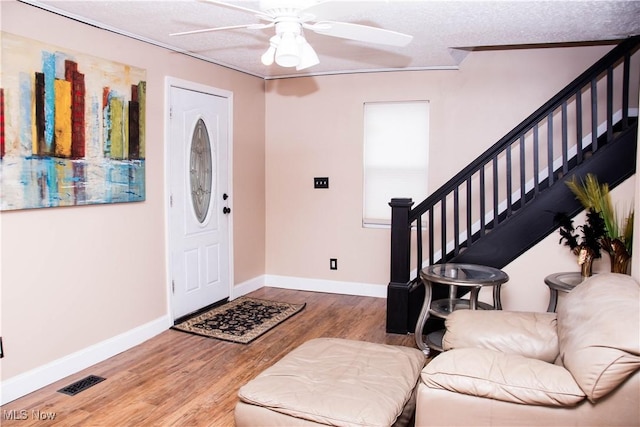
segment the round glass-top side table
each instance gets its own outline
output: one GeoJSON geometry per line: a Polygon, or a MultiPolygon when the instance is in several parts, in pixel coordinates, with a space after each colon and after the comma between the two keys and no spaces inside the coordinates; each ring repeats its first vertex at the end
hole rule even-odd
{"type": "Polygon", "coordinates": [[[544,282],[549,287],[550,295],[547,312],[555,312],[557,305],[559,291],[564,292],[569,292],[584,280],[586,278],[579,272],[561,272],[559,273],[555,273],[545,277],[544,282]]]}
{"type": "Polygon", "coordinates": [[[422,333],[427,320],[431,315],[445,319],[452,312],[459,309],[501,309],[500,289],[502,284],[508,281],[508,275],[501,270],[493,267],[473,264],[446,263],[444,264],[435,264],[427,267],[420,272],[420,277],[425,287],[425,296],[422,308],[415,329],[415,338],[418,348],[428,355],[431,349],[442,351],[442,339],[444,331],[433,332],[425,337],[422,333]],[[486,286],[493,286],[494,306],[478,301],[479,290],[486,286]],[[432,301],[432,289],[433,285],[444,285],[449,286],[449,298],[432,301]],[[470,299],[461,299],[456,297],[458,287],[470,288],[470,299]]]}

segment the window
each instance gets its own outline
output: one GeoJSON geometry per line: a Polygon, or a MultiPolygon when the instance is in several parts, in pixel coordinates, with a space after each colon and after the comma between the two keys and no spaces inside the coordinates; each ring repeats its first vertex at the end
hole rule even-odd
{"type": "Polygon", "coordinates": [[[213,165],[211,153],[211,146],[205,122],[200,118],[196,124],[192,137],[190,156],[190,189],[193,207],[198,221],[204,223],[210,206],[212,186],[212,169],[213,165]]]}
{"type": "Polygon", "coordinates": [[[386,225],[390,224],[391,210],[389,203],[392,198],[412,198],[414,202],[418,203],[427,197],[427,178],[429,134],[429,101],[409,101],[407,102],[377,102],[364,104],[364,188],[363,221],[364,226],[386,225]]]}

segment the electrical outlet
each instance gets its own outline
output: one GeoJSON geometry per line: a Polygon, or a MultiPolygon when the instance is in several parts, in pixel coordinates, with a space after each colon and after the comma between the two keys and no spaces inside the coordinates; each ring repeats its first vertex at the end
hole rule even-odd
{"type": "Polygon", "coordinates": [[[314,180],[314,188],[318,189],[319,188],[329,189],[329,178],[327,177],[315,177],[314,180]]]}
{"type": "Polygon", "coordinates": [[[333,270],[337,270],[337,259],[333,258],[331,258],[330,261],[330,269],[333,270]]]}

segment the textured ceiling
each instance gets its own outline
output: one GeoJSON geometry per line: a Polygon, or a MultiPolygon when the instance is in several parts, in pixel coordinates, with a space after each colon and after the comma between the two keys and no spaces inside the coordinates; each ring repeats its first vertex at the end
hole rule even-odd
{"type": "MultiPolygon", "coordinates": [[[[320,57],[320,64],[301,71],[276,65],[264,66],[260,60],[274,32],[273,28],[258,30],[240,29],[171,37],[170,33],[216,27],[263,22],[250,13],[198,0],[160,1],[110,1],[22,0],[28,3],[90,24],[198,57],[231,68],[267,79],[301,75],[316,75],[383,70],[448,68],[458,66],[469,51],[475,48],[526,45],[612,41],[640,34],[640,1],[437,1],[433,0],[413,1],[332,1],[336,4],[332,13],[322,19],[362,24],[410,34],[414,37],[409,45],[401,48],[370,44],[305,32],[305,36],[320,57]]],[[[259,10],[259,1],[228,1],[242,7],[259,10]]]]}

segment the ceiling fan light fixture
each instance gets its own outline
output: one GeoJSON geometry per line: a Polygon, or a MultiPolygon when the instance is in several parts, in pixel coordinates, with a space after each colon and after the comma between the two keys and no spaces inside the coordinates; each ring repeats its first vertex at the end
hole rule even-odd
{"type": "Polygon", "coordinates": [[[296,68],[298,70],[302,70],[313,66],[319,64],[319,59],[314,49],[306,40],[303,36],[298,36],[297,39],[300,46],[300,61],[296,68]]]}
{"type": "MultiPolygon", "coordinates": [[[[303,30],[308,30],[318,34],[362,42],[402,47],[410,43],[413,36],[372,26],[347,22],[317,20],[324,13],[331,13],[332,6],[348,2],[337,0],[259,0],[260,10],[220,0],[205,0],[203,1],[252,14],[263,22],[201,29],[169,34],[175,36],[225,30],[243,29],[256,30],[275,28],[275,35],[271,37],[269,47],[261,56],[261,61],[267,68],[275,62],[278,66],[301,70],[314,66],[320,63],[318,56],[313,48],[304,37],[303,30]]],[[[336,6],[335,12],[345,12],[344,8],[336,6]]]]}
{"type": "Polygon", "coordinates": [[[270,46],[267,50],[261,57],[261,61],[265,66],[269,66],[273,64],[276,50],[275,48],[270,46]]]}
{"type": "Polygon", "coordinates": [[[270,41],[270,45],[266,52],[261,56],[261,61],[265,66],[269,66],[273,64],[275,57],[276,51],[279,44],[279,36],[275,36],[271,37],[270,41]]]}
{"type": "Polygon", "coordinates": [[[296,40],[296,36],[290,32],[286,32],[281,35],[280,42],[276,50],[275,57],[275,61],[279,66],[286,67],[296,67],[300,62],[300,47],[296,40]]]}

